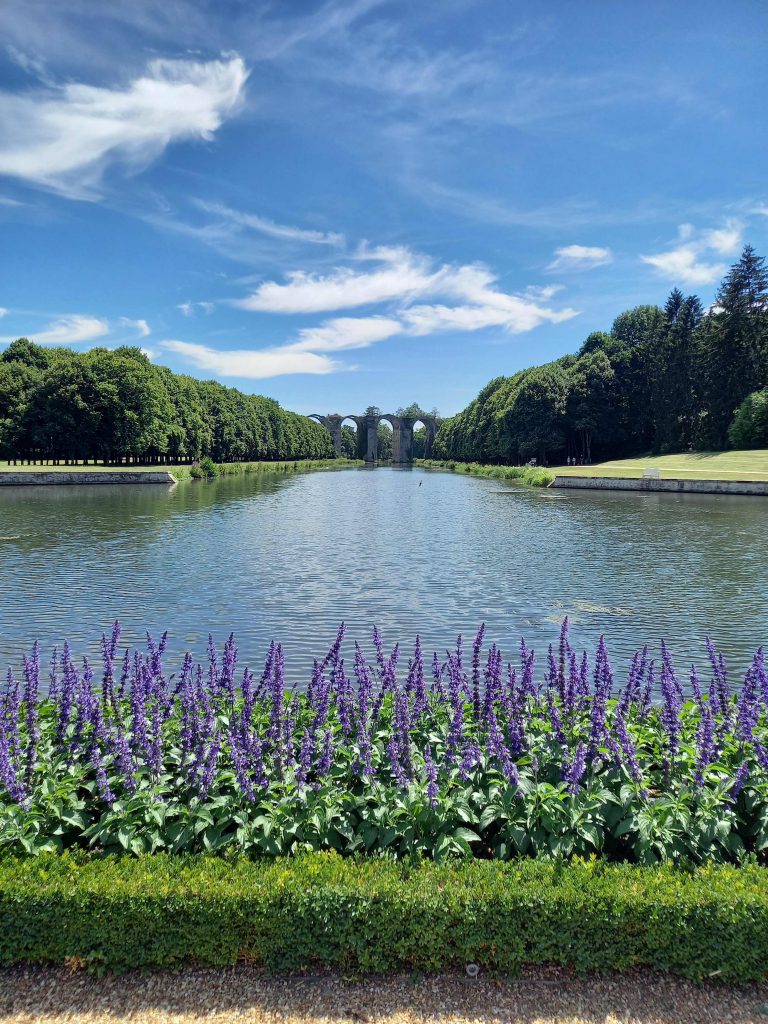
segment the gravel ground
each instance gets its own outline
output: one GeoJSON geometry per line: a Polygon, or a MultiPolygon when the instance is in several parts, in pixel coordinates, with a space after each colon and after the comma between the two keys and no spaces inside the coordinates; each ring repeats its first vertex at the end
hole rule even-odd
{"type": "Polygon", "coordinates": [[[409,1024],[437,1022],[499,1024],[706,1024],[761,1024],[768,1021],[768,985],[739,988],[713,985],[699,987],[663,975],[641,972],[597,979],[579,979],[561,971],[533,970],[514,980],[472,979],[454,976],[430,978],[405,976],[349,981],[333,975],[271,979],[255,969],[247,966],[229,969],[187,969],[179,972],[97,978],[89,974],[49,968],[0,968],[0,1020],[19,1024],[87,1024],[119,1021],[177,1024],[203,1020],[217,1024],[233,1021],[256,1024],[319,1024],[332,1021],[347,1024],[409,1024]]]}

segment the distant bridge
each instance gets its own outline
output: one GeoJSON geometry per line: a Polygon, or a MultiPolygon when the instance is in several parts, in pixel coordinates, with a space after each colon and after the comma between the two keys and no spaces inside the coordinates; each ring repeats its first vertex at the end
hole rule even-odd
{"type": "Polygon", "coordinates": [[[408,417],[385,413],[361,416],[333,414],[313,414],[309,417],[321,423],[331,434],[337,456],[342,456],[342,426],[345,420],[351,420],[357,425],[358,439],[358,446],[362,438],[364,445],[364,458],[366,462],[375,463],[378,458],[378,425],[381,420],[389,421],[393,431],[393,440],[392,463],[397,464],[409,464],[413,462],[413,436],[415,423],[422,423],[426,429],[425,458],[431,457],[434,440],[438,427],[437,422],[434,417],[427,415],[408,417]]]}

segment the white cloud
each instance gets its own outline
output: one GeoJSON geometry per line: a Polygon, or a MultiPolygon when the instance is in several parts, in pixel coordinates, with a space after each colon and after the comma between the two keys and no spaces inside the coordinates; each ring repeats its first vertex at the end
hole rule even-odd
{"type": "Polygon", "coordinates": [[[555,249],[555,259],[548,265],[547,269],[553,271],[588,270],[611,263],[613,258],[610,249],[596,246],[588,246],[573,244],[555,249]]]}
{"type": "Polygon", "coordinates": [[[404,327],[399,320],[377,316],[358,318],[336,318],[325,322],[319,326],[301,329],[298,341],[287,347],[294,351],[335,351],[362,348],[401,333],[404,327]]]}
{"type": "Polygon", "coordinates": [[[703,238],[707,247],[722,255],[732,255],[738,250],[742,240],[742,225],[735,221],[729,221],[723,228],[708,230],[703,233],[703,238]]]}
{"type": "Polygon", "coordinates": [[[417,257],[405,248],[363,252],[362,258],[378,260],[383,265],[378,269],[361,273],[346,267],[336,268],[332,273],[324,276],[297,270],[289,274],[287,283],[281,284],[271,281],[264,282],[250,296],[235,302],[238,307],[254,311],[292,314],[322,312],[374,304],[420,294],[428,289],[433,279],[428,259],[417,257]]]}
{"type": "MultiPolygon", "coordinates": [[[[228,376],[264,377],[290,373],[325,373],[349,368],[322,354],[361,349],[396,336],[422,336],[438,332],[471,332],[494,326],[512,334],[530,330],[543,323],[558,323],[577,315],[573,308],[553,309],[546,305],[561,286],[533,287],[518,295],[498,290],[495,275],[483,264],[435,264],[430,258],[404,247],[362,245],[353,258],[358,266],[340,266],[324,276],[301,270],[289,274],[286,283],[263,282],[252,295],[235,305],[260,312],[302,314],[372,305],[387,305],[387,312],[357,317],[338,316],[300,329],[295,339],[280,346],[253,351],[222,352],[206,346],[180,341],[164,342],[165,347],[200,367],[228,376]],[[359,269],[359,264],[372,264],[373,269],[359,269]]],[[[186,315],[192,314],[194,304],[186,303],[179,307],[186,315]]]]}
{"type": "Polygon", "coordinates": [[[705,285],[713,283],[727,271],[727,265],[723,263],[708,263],[700,260],[696,248],[692,246],[681,246],[670,251],[652,256],[640,256],[643,262],[654,267],[665,277],[691,285],[705,285]]]}
{"type": "Polygon", "coordinates": [[[126,317],[121,317],[118,322],[123,326],[136,330],[140,338],[141,337],[147,337],[151,332],[151,330],[146,319],[138,319],[134,320],[126,317]]]}
{"type": "Polygon", "coordinates": [[[0,318],[4,317],[8,313],[8,309],[3,307],[0,307],[0,318]]]}
{"type": "Polygon", "coordinates": [[[294,374],[326,374],[342,368],[329,357],[295,349],[291,346],[286,346],[256,350],[217,350],[204,345],[176,340],[167,340],[160,343],[163,348],[179,355],[196,367],[226,377],[235,377],[257,379],[294,374]]]}
{"type": "Polygon", "coordinates": [[[150,361],[156,358],[157,354],[156,350],[144,347],[142,347],[141,351],[150,361]]]}
{"type": "Polygon", "coordinates": [[[640,256],[641,261],[653,267],[663,276],[681,283],[694,286],[713,284],[728,270],[727,263],[713,262],[709,252],[721,256],[735,255],[741,243],[743,226],[738,221],[728,220],[722,228],[705,230],[698,233],[692,225],[684,224],[678,228],[678,245],[668,251],[648,256],[640,256]]]}
{"type": "Polygon", "coordinates": [[[217,61],[151,60],[144,75],[119,88],[70,83],[58,88],[46,88],[18,95],[4,94],[0,106],[0,174],[14,176],[74,198],[95,198],[106,165],[118,161],[132,171],[139,171],[160,155],[169,144],[182,139],[197,138],[210,139],[226,117],[235,111],[241,99],[248,73],[240,56],[217,61]]]}
{"type": "Polygon", "coordinates": [[[215,307],[214,302],[202,301],[197,302],[189,302],[180,304],[175,308],[179,309],[183,316],[188,317],[192,317],[196,315],[196,308],[200,308],[207,314],[212,313],[215,307]]]}
{"type": "Polygon", "coordinates": [[[107,321],[86,315],[69,315],[49,324],[42,331],[29,333],[30,339],[39,344],[64,345],[93,340],[108,334],[110,329],[107,321]]]}
{"type": "Polygon", "coordinates": [[[336,232],[325,232],[276,223],[268,218],[235,210],[222,204],[198,200],[194,200],[194,204],[203,211],[220,218],[226,223],[239,227],[246,227],[271,237],[282,240],[324,245],[343,246],[345,241],[344,235],[336,232]]]}

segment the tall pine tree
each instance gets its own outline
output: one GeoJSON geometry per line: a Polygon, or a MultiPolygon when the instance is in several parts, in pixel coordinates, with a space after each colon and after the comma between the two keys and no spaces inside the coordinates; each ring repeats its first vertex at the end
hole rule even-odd
{"type": "Polygon", "coordinates": [[[737,263],[732,266],[717,295],[716,304],[703,326],[700,350],[701,375],[704,382],[704,404],[707,414],[701,419],[697,441],[699,446],[722,448],[727,446],[727,432],[735,411],[745,397],[768,382],[768,275],[764,258],[757,256],[753,248],[746,245],[737,263]]]}

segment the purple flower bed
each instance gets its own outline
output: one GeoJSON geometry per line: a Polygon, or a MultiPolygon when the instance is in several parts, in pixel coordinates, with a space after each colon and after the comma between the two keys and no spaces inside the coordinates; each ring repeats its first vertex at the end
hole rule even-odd
{"type": "Polygon", "coordinates": [[[516,660],[507,664],[495,643],[486,647],[483,626],[466,652],[461,638],[443,657],[425,658],[418,637],[411,657],[386,650],[376,629],[370,657],[355,643],[351,666],[346,658],[343,625],[328,653],[316,661],[305,691],[287,689],[282,647],[272,643],[260,674],[239,667],[234,636],[218,651],[211,639],[203,664],[187,655],[178,672],[170,675],[162,662],[167,638],[147,639],[146,652],[120,651],[120,626],[102,639],[103,657],[98,679],[86,658],[76,663],[68,645],[43,669],[37,644],[17,675],[10,671],[0,702],[0,849],[32,853],[73,847],[134,852],[233,851],[276,856],[314,848],[392,856],[561,857],[598,853],[610,859],[642,862],[763,859],[768,842],[768,678],[762,648],[737,686],[722,657],[708,642],[705,668],[679,675],[665,643],[654,658],[647,647],[637,653],[623,682],[617,682],[602,638],[593,662],[571,648],[566,619],[557,642],[540,662],[523,641],[516,660]]]}

